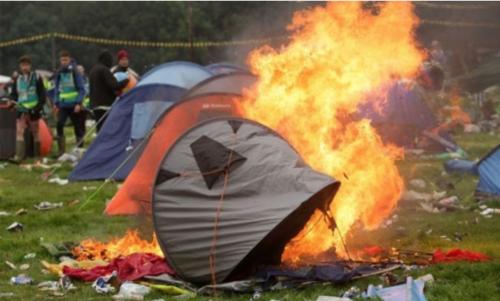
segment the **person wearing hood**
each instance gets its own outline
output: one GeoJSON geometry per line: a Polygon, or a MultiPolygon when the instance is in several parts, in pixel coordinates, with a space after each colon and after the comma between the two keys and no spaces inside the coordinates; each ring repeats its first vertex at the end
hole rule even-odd
{"type": "Polygon", "coordinates": [[[107,112],[113,103],[120,90],[128,84],[128,79],[121,82],[117,81],[110,69],[111,69],[113,62],[112,54],[106,50],[99,55],[97,64],[93,66],[89,74],[89,83],[90,107],[93,108],[93,113],[96,123],[96,131],[99,132],[106,118],[107,112]]]}
{"type": "Polygon", "coordinates": [[[129,55],[127,51],[122,49],[117,54],[118,65],[113,66],[111,70],[112,73],[123,72],[128,74],[136,78],[137,79],[139,79],[139,75],[129,66],[130,64],[129,55]]]}
{"type": "Polygon", "coordinates": [[[26,156],[26,143],[24,134],[25,130],[29,130],[33,138],[33,155],[36,157],[40,155],[39,119],[41,118],[41,114],[46,98],[46,91],[43,83],[43,79],[32,69],[32,62],[30,56],[24,55],[19,60],[20,73],[15,78],[12,85],[11,98],[10,106],[15,107],[17,111],[16,128],[16,160],[23,160],[26,156]]]}
{"type": "Polygon", "coordinates": [[[62,155],[65,151],[66,141],[65,143],[64,127],[69,116],[73,126],[78,147],[82,147],[85,130],[84,126],[81,121],[82,105],[85,95],[85,83],[80,73],[76,69],[76,63],[71,57],[69,51],[60,51],[60,67],[55,76],[55,93],[54,98],[55,110],[57,114],[57,133],[58,155],[62,155]]]}

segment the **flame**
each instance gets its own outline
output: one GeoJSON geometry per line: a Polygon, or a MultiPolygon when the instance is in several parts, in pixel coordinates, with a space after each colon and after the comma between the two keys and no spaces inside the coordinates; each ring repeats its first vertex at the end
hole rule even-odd
{"type": "Polygon", "coordinates": [[[104,260],[109,261],[121,256],[126,256],[131,254],[140,252],[143,253],[152,253],[162,257],[164,256],[159,245],[155,234],[150,242],[142,239],[137,230],[127,230],[126,234],[122,237],[113,239],[108,242],[102,242],[92,239],[83,240],[78,247],[73,249],[73,255],[79,260],[104,260]]]}
{"type": "Polygon", "coordinates": [[[414,40],[414,29],[418,22],[410,3],[386,3],[378,7],[378,13],[362,8],[362,3],[332,3],[296,13],[288,29],[293,33],[288,45],[278,50],[265,46],[252,52],[248,60],[253,72],[259,76],[259,83],[247,94],[243,107],[246,117],[260,122],[274,129],[285,137],[297,150],[311,167],[341,180],[342,184],[330,209],[335,219],[338,231],[333,234],[319,212],[315,213],[303,230],[287,246],[282,256],[282,262],[297,263],[309,256],[317,256],[335,247],[338,256],[345,256],[341,243],[341,237],[346,238],[352,228],[358,224],[368,230],[377,228],[396,206],[403,189],[403,181],[394,162],[402,156],[402,150],[390,145],[385,145],[368,120],[354,118],[358,105],[365,101],[376,101],[385,97],[367,97],[397,78],[415,76],[424,57],[423,52],[418,49],[414,40]]]}

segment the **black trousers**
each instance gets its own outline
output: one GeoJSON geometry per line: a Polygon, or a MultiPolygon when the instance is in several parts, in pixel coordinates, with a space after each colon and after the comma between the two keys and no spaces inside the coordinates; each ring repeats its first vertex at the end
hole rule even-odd
{"type": "Polygon", "coordinates": [[[74,130],[75,135],[78,142],[85,134],[85,122],[82,122],[83,116],[83,111],[76,113],[74,112],[74,108],[60,108],[58,113],[57,128],[57,137],[64,137],[64,127],[68,118],[71,120],[74,130]]]}

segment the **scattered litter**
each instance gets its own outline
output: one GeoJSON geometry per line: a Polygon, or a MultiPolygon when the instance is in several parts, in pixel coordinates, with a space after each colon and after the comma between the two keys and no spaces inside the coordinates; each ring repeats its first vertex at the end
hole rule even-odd
{"type": "Polygon", "coordinates": [[[5,293],[0,293],[0,298],[5,297],[10,297],[14,296],[14,293],[10,292],[3,292],[5,293]]]}
{"type": "Polygon", "coordinates": [[[21,224],[17,222],[15,222],[13,223],[6,228],[6,230],[10,231],[11,232],[22,231],[24,228],[25,227],[21,224]]]}
{"type": "Polygon", "coordinates": [[[24,258],[25,259],[32,259],[36,257],[36,253],[29,253],[25,255],[24,258]]]}
{"type": "Polygon", "coordinates": [[[10,213],[5,211],[0,211],[0,217],[5,216],[10,216],[10,213]]]}
{"type": "Polygon", "coordinates": [[[42,210],[42,211],[46,210],[50,210],[62,207],[63,205],[63,203],[61,202],[57,203],[53,203],[45,201],[44,202],[40,202],[39,204],[33,206],[38,210],[42,210]]]}
{"type": "Polygon", "coordinates": [[[123,283],[120,287],[119,293],[118,294],[113,296],[114,301],[115,300],[143,300],[144,296],[148,294],[151,290],[149,287],[131,282],[127,282],[129,281],[123,283]]]}
{"type": "Polygon", "coordinates": [[[78,159],[77,155],[68,153],[63,153],[57,160],[60,162],[67,162],[74,163],[78,161],[78,159]]]}
{"type": "Polygon", "coordinates": [[[48,180],[49,183],[54,183],[60,185],[66,185],[70,182],[69,181],[68,179],[62,179],[58,177],[55,177],[48,180]]]}
{"type": "Polygon", "coordinates": [[[29,264],[23,264],[19,266],[19,269],[22,270],[27,270],[31,267],[30,266],[29,264]]]}
{"type": "Polygon", "coordinates": [[[24,285],[31,284],[33,283],[33,279],[23,274],[20,274],[20,275],[13,277],[11,277],[10,282],[13,285],[24,285]]]}
{"type": "Polygon", "coordinates": [[[363,298],[367,298],[378,297],[385,301],[397,301],[404,300],[421,301],[425,301],[426,299],[423,292],[425,284],[425,280],[415,280],[411,277],[407,277],[406,283],[400,285],[383,288],[382,285],[375,286],[370,284],[367,289],[367,293],[363,293],[363,298]]]}
{"type": "Polygon", "coordinates": [[[61,277],[58,281],[46,281],[42,282],[37,285],[40,290],[43,291],[49,291],[53,293],[55,295],[61,296],[63,295],[70,290],[75,290],[76,288],[72,283],[69,277],[63,276],[65,277],[61,277]]]}
{"type": "Polygon", "coordinates": [[[361,293],[361,291],[358,287],[354,286],[342,294],[342,297],[345,298],[354,298],[358,297],[361,293]]]}
{"type": "Polygon", "coordinates": [[[435,191],[432,193],[423,193],[411,190],[408,190],[403,193],[401,200],[406,201],[424,201],[428,202],[433,200],[437,200],[442,198],[446,195],[446,191],[437,192],[435,191]]]}
{"type": "Polygon", "coordinates": [[[106,276],[98,277],[94,282],[91,287],[99,294],[106,294],[115,292],[115,288],[109,283],[111,279],[116,277],[116,271],[111,274],[106,276]]]}
{"type": "Polygon", "coordinates": [[[320,296],[315,300],[318,301],[352,301],[352,299],[348,298],[341,297],[325,296],[320,296]]]}
{"type": "Polygon", "coordinates": [[[84,191],[95,190],[98,188],[95,186],[90,186],[86,187],[88,186],[83,186],[82,188],[84,191]]]}
{"type": "Polygon", "coordinates": [[[39,244],[44,248],[53,256],[58,258],[62,256],[72,256],[72,249],[77,246],[76,245],[75,243],[71,242],[58,242],[54,243],[42,242],[39,244]]]}
{"type": "Polygon", "coordinates": [[[434,207],[432,204],[421,202],[423,203],[420,203],[421,208],[425,211],[431,213],[438,213],[440,212],[438,208],[434,207]]]}
{"type": "Polygon", "coordinates": [[[0,169],[5,169],[8,165],[8,163],[0,163],[0,169]]]}
{"type": "Polygon", "coordinates": [[[439,204],[444,205],[458,205],[458,197],[456,196],[452,196],[440,200],[439,203],[439,204]]]}
{"type": "Polygon", "coordinates": [[[17,270],[17,266],[13,264],[13,263],[9,261],[5,261],[5,264],[9,267],[14,270],[17,270]]]}
{"type": "MultiPolygon", "coordinates": [[[[193,292],[171,285],[158,284],[140,283],[156,290],[158,290],[169,295],[177,296],[182,295],[192,295],[194,296],[193,292]]],[[[260,296],[260,291],[256,291],[253,295],[259,294],[260,296]]]]}
{"type": "Polygon", "coordinates": [[[475,124],[465,124],[464,127],[464,133],[480,133],[481,131],[481,127],[475,124]]]}
{"type": "Polygon", "coordinates": [[[410,186],[417,189],[425,189],[426,187],[426,182],[422,179],[413,179],[409,181],[410,186]]]}
{"type": "Polygon", "coordinates": [[[486,207],[485,209],[480,212],[480,213],[482,216],[491,218],[494,213],[497,214],[499,214],[500,213],[500,209],[496,208],[488,208],[486,207]]]}
{"type": "Polygon", "coordinates": [[[256,290],[258,291],[255,291],[251,298],[250,297],[249,301],[254,301],[259,300],[262,296],[262,292],[260,290],[256,290]]]}
{"type": "Polygon", "coordinates": [[[23,215],[28,213],[28,211],[26,209],[22,208],[18,210],[17,210],[15,214],[18,215],[23,215]]]}
{"type": "Polygon", "coordinates": [[[76,199],[74,200],[73,200],[69,202],[68,201],[68,206],[74,206],[80,203],[80,200],[76,199]]]}

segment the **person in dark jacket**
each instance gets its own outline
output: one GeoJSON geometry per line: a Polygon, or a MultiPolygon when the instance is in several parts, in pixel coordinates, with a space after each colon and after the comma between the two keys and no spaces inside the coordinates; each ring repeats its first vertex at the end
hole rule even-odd
{"type": "Polygon", "coordinates": [[[89,75],[90,105],[93,109],[93,113],[96,123],[96,131],[99,132],[106,118],[107,112],[113,103],[119,91],[128,84],[128,80],[125,80],[119,83],[118,82],[110,70],[113,64],[113,59],[112,54],[106,50],[99,55],[97,64],[93,66],[89,75]]]}
{"type": "Polygon", "coordinates": [[[12,101],[10,104],[11,108],[15,106],[17,111],[16,130],[16,160],[23,160],[26,156],[26,143],[24,133],[27,129],[31,132],[33,139],[33,155],[36,157],[40,155],[39,119],[41,118],[41,112],[45,103],[46,93],[42,77],[32,70],[32,62],[30,56],[24,55],[19,60],[19,64],[20,70],[19,74],[15,79],[12,85],[11,95],[12,101]]]}
{"type": "Polygon", "coordinates": [[[55,81],[55,95],[54,103],[56,108],[57,118],[57,140],[59,150],[58,155],[62,155],[65,151],[66,142],[65,144],[64,126],[69,116],[73,125],[78,148],[82,147],[85,130],[84,126],[81,121],[82,105],[85,95],[85,85],[82,76],[76,69],[76,63],[71,57],[69,52],[65,51],[60,51],[60,69],[56,72],[55,81]]]}

